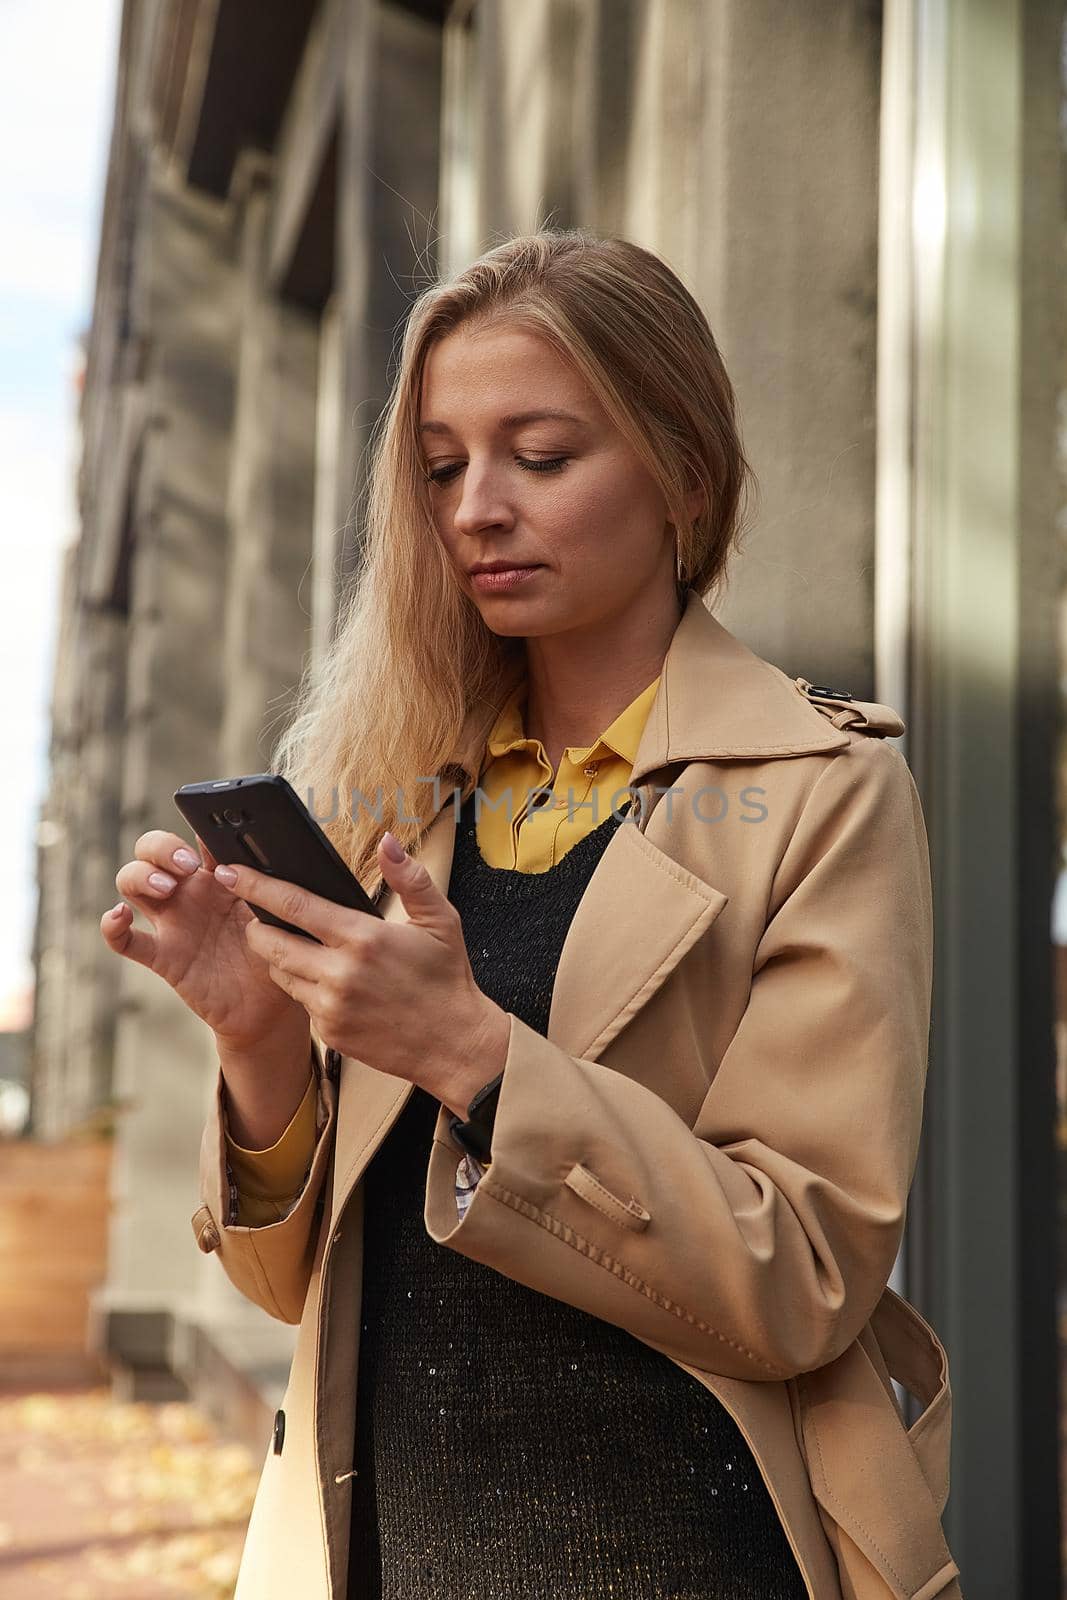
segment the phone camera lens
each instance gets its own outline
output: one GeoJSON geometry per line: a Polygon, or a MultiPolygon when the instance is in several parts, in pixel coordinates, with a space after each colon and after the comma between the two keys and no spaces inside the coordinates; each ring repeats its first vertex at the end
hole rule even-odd
{"type": "Polygon", "coordinates": [[[223,814],[227,822],[234,826],[240,826],[246,820],[243,811],[234,808],[230,808],[225,810],[223,814]]]}

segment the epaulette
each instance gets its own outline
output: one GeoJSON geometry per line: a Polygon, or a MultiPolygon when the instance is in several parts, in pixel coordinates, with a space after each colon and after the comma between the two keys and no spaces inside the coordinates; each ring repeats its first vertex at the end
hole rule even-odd
{"type": "Polygon", "coordinates": [[[848,691],[823,685],[814,685],[801,676],[793,680],[798,690],[810,704],[839,728],[849,728],[881,738],[898,736],[905,731],[905,722],[892,707],[881,703],[858,700],[848,691]]]}

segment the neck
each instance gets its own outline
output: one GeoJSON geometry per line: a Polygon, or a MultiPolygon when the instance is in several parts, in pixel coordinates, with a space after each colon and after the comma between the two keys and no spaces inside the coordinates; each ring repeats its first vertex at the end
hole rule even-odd
{"type": "Polygon", "coordinates": [[[673,585],[666,596],[640,600],[630,609],[588,628],[526,639],[526,659],[528,690],[524,723],[527,737],[540,739],[555,770],[564,748],[589,746],[660,672],[672,637],[682,613],[673,585]]]}

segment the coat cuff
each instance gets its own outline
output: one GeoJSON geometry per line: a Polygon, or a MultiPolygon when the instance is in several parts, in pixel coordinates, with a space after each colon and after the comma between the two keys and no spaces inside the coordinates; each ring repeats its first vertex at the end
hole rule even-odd
{"type": "Polygon", "coordinates": [[[225,1273],[243,1295],[279,1321],[297,1324],[301,1319],[316,1247],[329,1196],[328,1177],[336,1127],[337,1094],[335,1084],[321,1072],[319,1049],[315,1044],[317,1108],[323,1120],[314,1149],[307,1178],[286,1214],[233,1222],[229,1220],[235,1196],[224,1129],[223,1109],[225,1085],[220,1071],[201,1141],[199,1175],[201,1204],[191,1220],[198,1247],[206,1253],[217,1252],[225,1273]]]}

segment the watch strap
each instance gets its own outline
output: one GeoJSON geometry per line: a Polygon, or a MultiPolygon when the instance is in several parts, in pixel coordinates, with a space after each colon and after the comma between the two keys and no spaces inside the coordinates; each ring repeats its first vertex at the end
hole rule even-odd
{"type": "Polygon", "coordinates": [[[476,1092],[469,1105],[466,1120],[454,1114],[450,1117],[449,1128],[455,1142],[467,1153],[484,1162],[489,1159],[499,1093],[503,1076],[502,1072],[476,1092]]]}

